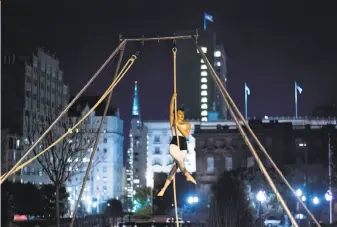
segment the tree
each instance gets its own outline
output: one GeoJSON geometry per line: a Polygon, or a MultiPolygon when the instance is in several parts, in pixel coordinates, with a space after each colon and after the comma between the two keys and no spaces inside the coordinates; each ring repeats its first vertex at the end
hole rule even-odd
{"type": "MultiPolygon", "coordinates": [[[[87,164],[89,155],[93,145],[95,134],[88,128],[88,124],[84,123],[74,130],[70,132],[65,139],[61,140],[57,145],[53,147],[43,155],[37,158],[37,162],[42,168],[44,173],[47,175],[54,186],[56,195],[56,213],[57,227],[60,227],[60,189],[62,185],[64,185],[67,180],[77,174],[85,172],[84,168],[87,164]]],[[[80,119],[73,117],[63,117],[47,134],[40,143],[39,147],[33,150],[34,154],[36,155],[50,145],[57,141],[59,137],[68,132],[69,128],[75,124],[80,119]]],[[[56,117],[51,111],[47,112],[33,120],[31,125],[27,118],[27,139],[31,145],[53,122],[56,117]]],[[[101,159],[99,157],[95,159],[95,163],[101,159]]]]}
{"type": "Polygon", "coordinates": [[[112,218],[112,226],[116,226],[115,225],[117,221],[117,218],[123,216],[123,209],[122,204],[119,200],[115,199],[111,199],[107,201],[106,204],[104,213],[106,217],[112,218]]]}
{"type": "Polygon", "coordinates": [[[5,181],[1,186],[1,226],[7,226],[10,220],[10,217],[13,217],[12,207],[10,204],[10,200],[12,196],[11,192],[12,188],[12,183],[5,181]]]}
{"type": "Polygon", "coordinates": [[[242,227],[251,226],[252,222],[251,212],[248,201],[245,191],[245,187],[243,182],[239,179],[231,172],[225,172],[222,177],[218,180],[217,184],[214,188],[213,197],[211,201],[210,210],[210,218],[209,223],[210,227],[242,227]]]}
{"type": "Polygon", "coordinates": [[[11,196],[9,202],[11,207],[14,214],[23,215],[35,216],[39,215],[43,215],[43,202],[42,197],[39,190],[35,185],[31,184],[30,183],[26,184],[15,183],[10,186],[10,192],[11,196]]]}
{"type": "MultiPolygon", "coordinates": [[[[44,215],[48,217],[56,218],[55,214],[56,204],[56,193],[55,185],[49,184],[47,185],[41,185],[40,192],[42,196],[43,203],[44,209],[44,215]]],[[[67,199],[69,195],[68,194],[64,186],[61,186],[59,190],[59,203],[60,215],[63,216],[67,211],[67,199]]]]}
{"type": "Polygon", "coordinates": [[[145,219],[150,218],[152,214],[152,205],[151,196],[153,196],[151,191],[152,189],[149,187],[140,187],[136,189],[135,199],[134,200],[134,204],[136,207],[136,211],[134,215],[135,217],[145,219]]]}

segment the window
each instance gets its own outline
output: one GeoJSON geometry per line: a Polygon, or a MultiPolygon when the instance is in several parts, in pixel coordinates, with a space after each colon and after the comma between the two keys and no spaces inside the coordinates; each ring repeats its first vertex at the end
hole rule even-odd
{"type": "Polygon", "coordinates": [[[104,148],[103,151],[105,153],[107,153],[107,148],[104,148]]]}
{"type": "Polygon", "coordinates": [[[28,97],[29,99],[30,95],[30,91],[26,91],[26,97],[28,97]]]}
{"type": "Polygon", "coordinates": [[[208,111],[204,110],[202,111],[201,112],[201,116],[207,116],[208,115],[208,111]]]}
{"type": "MultiPolygon", "coordinates": [[[[202,84],[201,87],[201,89],[206,90],[207,88],[207,84],[202,84]]],[[[205,79],[207,78],[202,78],[205,79]]]]}
{"type": "Polygon", "coordinates": [[[233,166],[232,165],[232,157],[226,157],[225,160],[225,167],[227,171],[228,171],[232,170],[233,166]]]}
{"type": "Polygon", "coordinates": [[[201,67],[201,69],[205,70],[206,68],[207,70],[207,66],[204,64],[202,64],[201,67]]]}
{"type": "Polygon", "coordinates": [[[247,160],[247,168],[253,167],[254,165],[254,157],[248,157],[247,160]]]}
{"type": "Polygon", "coordinates": [[[204,97],[202,98],[201,99],[202,104],[203,103],[207,103],[207,99],[208,98],[204,97]]]}
{"type": "Polygon", "coordinates": [[[154,139],[154,143],[160,143],[160,136],[155,136],[154,139]]]}
{"type": "Polygon", "coordinates": [[[214,52],[214,57],[221,57],[221,52],[217,50],[217,51],[214,52]]]}
{"type": "Polygon", "coordinates": [[[103,172],[107,172],[107,167],[103,167],[103,172]]]}
{"type": "Polygon", "coordinates": [[[208,76],[207,71],[201,71],[201,76],[207,76],[207,74],[208,76]]]}
{"type": "Polygon", "coordinates": [[[208,91],[205,90],[201,91],[201,96],[207,96],[207,92],[208,91]]]}
{"type": "Polygon", "coordinates": [[[205,103],[201,105],[201,109],[207,109],[207,107],[208,109],[207,104],[206,105],[205,103]]]}
{"type": "Polygon", "coordinates": [[[104,143],[107,143],[107,138],[104,138],[104,143]]]}
{"type": "Polygon", "coordinates": [[[160,154],[161,152],[160,151],[160,147],[155,147],[154,154],[160,154]]]}
{"type": "Polygon", "coordinates": [[[207,157],[207,173],[213,173],[214,171],[214,157],[207,157]]]}
{"type": "Polygon", "coordinates": [[[221,62],[217,62],[216,64],[219,68],[221,66],[221,62]]]}

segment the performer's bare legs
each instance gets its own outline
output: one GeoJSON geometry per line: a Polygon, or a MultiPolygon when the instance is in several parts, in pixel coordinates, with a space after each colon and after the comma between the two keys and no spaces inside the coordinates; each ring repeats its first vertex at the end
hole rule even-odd
{"type": "Polygon", "coordinates": [[[186,176],[186,180],[195,184],[197,184],[195,180],[190,173],[186,170],[184,162],[187,152],[188,151],[184,150],[180,151],[177,145],[171,144],[170,147],[170,153],[174,159],[174,162],[171,168],[171,170],[167,179],[163,187],[157,195],[158,196],[163,196],[167,188],[170,184],[178,169],[179,168],[182,173],[186,176]]]}

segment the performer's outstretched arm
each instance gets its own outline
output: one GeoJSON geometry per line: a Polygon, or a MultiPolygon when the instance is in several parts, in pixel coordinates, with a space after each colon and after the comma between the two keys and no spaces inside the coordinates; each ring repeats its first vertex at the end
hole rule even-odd
{"type": "Polygon", "coordinates": [[[174,110],[175,100],[177,95],[175,92],[172,96],[170,103],[170,127],[172,127],[174,122],[174,116],[175,118],[174,114],[174,110]]]}

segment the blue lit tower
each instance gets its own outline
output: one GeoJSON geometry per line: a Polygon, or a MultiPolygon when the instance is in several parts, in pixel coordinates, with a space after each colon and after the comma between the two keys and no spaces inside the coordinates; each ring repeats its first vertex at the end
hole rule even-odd
{"type": "MultiPolygon", "coordinates": [[[[147,156],[147,129],[144,125],[140,115],[139,97],[138,84],[135,80],[134,87],[134,95],[132,109],[132,116],[130,128],[129,139],[129,148],[127,152],[126,175],[126,195],[129,201],[133,201],[134,191],[137,187],[146,187],[146,178],[147,156]]],[[[134,208],[136,204],[128,203],[127,208],[131,211],[135,211],[134,208]]]]}
{"type": "Polygon", "coordinates": [[[138,85],[137,81],[135,81],[134,88],[134,96],[133,101],[132,112],[132,116],[134,117],[139,116],[139,106],[138,91],[138,85]]]}

